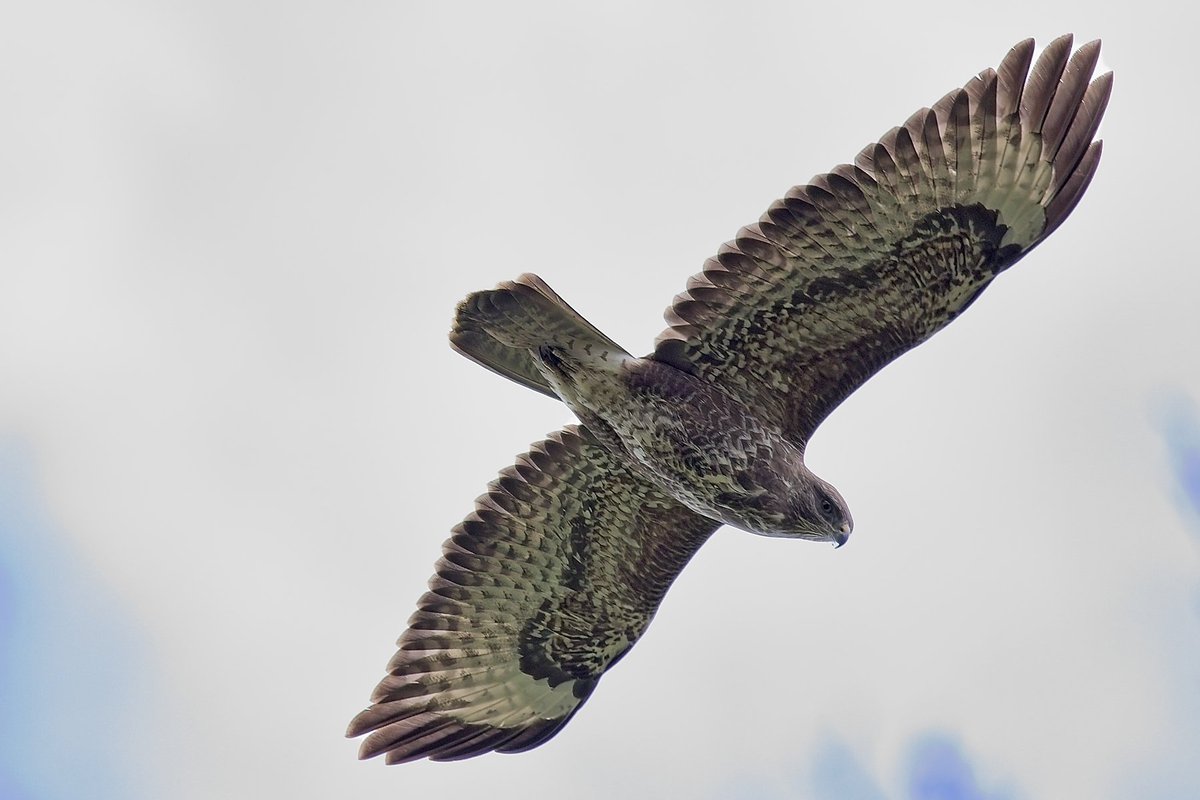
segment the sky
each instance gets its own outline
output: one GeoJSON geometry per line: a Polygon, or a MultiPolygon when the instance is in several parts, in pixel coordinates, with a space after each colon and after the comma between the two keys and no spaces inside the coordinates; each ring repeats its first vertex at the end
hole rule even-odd
{"type": "Polygon", "coordinates": [[[1014,2],[997,9],[786,3],[86,3],[65,1],[6,7],[0,28],[0,628],[0,797],[21,799],[106,798],[493,796],[920,799],[1193,798],[1200,778],[1200,565],[1200,273],[1192,262],[1197,162],[1182,156],[1200,113],[1190,99],[1191,29],[1176,5],[1014,2]],[[718,247],[793,185],[827,170],[1033,35],[1041,45],[1066,32],[1104,40],[1103,67],[1117,72],[1099,174],[1071,219],[948,329],[881,372],[830,416],[808,448],[808,464],[844,494],[856,520],[853,540],[842,550],[721,530],[678,579],[648,633],[558,738],[529,754],[397,767],[358,762],[344,726],[367,703],[450,529],[512,456],[571,419],[567,409],[457,357],[445,340],[454,304],[469,292],[533,270],[604,331],[636,353],[649,349],[670,298],[718,247]]]}

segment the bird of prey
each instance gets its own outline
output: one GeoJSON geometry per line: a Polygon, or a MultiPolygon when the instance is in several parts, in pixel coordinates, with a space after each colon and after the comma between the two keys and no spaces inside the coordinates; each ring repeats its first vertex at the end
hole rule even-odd
{"type": "Polygon", "coordinates": [[[553,737],[589,698],[599,680],[641,637],[674,578],[722,523],[759,535],[844,543],[852,530],[851,514],[839,492],[804,466],[805,445],[824,418],[871,375],[954,320],[994,279],[1052,233],[1072,211],[1095,173],[1102,150],[1096,132],[1111,92],[1111,72],[1093,79],[1100,42],[1087,43],[1073,53],[1070,35],[1051,42],[1032,67],[1033,40],[1017,43],[1004,59],[863,149],[854,160],[791,190],[709,259],[666,310],[667,327],[647,357],[633,356],[580,316],[540,279],[530,273],[467,297],[458,307],[450,338],[455,350],[495,372],[566,403],[581,422],[548,435],[499,474],[450,538],[369,707],[353,718],[347,735],[362,736],[361,758],[385,754],[389,764],[529,750],[553,737]]]}

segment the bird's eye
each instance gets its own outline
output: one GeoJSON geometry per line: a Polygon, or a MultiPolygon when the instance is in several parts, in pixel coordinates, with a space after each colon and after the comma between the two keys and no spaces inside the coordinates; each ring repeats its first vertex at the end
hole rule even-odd
{"type": "Polygon", "coordinates": [[[835,510],[835,506],[829,498],[823,498],[820,507],[823,514],[827,517],[833,516],[835,510]]]}

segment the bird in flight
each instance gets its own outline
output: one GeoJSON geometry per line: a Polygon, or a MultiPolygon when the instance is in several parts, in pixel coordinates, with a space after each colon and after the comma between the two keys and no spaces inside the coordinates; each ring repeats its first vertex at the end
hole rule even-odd
{"type": "Polygon", "coordinates": [[[554,737],[589,697],[600,679],[640,639],[674,578],[722,523],[759,535],[845,543],[854,523],[839,491],[805,467],[805,446],[822,420],[871,375],[951,322],[999,275],[1052,233],[1069,215],[1094,177],[1102,142],[1093,141],[1111,91],[1111,72],[1093,79],[1100,42],[1087,43],[1073,53],[1070,35],[1052,41],[1033,65],[1033,40],[1014,45],[995,70],[987,69],[863,149],[855,159],[792,189],[708,260],[666,310],[667,327],[648,356],[634,357],[579,315],[540,278],[530,273],[470,296],[459,304],[449,339],[458,352],[507,378],[565,402],[581,422],[548,435],[500,473],[453,532],[368,708],[352,719],[347,736],[363,736],[361,758],[386,754],[387,763],[461,759],[493,751],[519,753],[554,737]]]}

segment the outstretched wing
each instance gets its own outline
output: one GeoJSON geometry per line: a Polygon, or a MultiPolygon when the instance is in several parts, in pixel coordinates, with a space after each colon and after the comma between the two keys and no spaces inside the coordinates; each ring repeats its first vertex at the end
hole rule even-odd
{"type": "Polygon", "coordinates": [[[718,384],[779,424],[802,448],[821,421],[872,374],[955,319],[995,277],[1049,235],[1071,211],[1094,175],[1102,148],[1093,139],[1111,91],[1111,72],[1088,83],[1098,59],[1099,41],[1084,45],[1068,60],[1073,39],[1065,35],[1048,46],[1030,73],[1033,40],[1015,45],[995,72],[991,68],[861,151],[853,165],[842,165],[791,191],[709,260],[665,314],[670,327],[658,339],[653,357],[718,384]]]}
{"type": "Polygon", "coordinates": [[[587,699],[599,679],[641,636],[674,578],[719,524],[692,512],[640,478],[578,426],[570,426],[536,444],[495,480],[443,547],[443,554],[384,678],[373,693],[373,705],[352,720],[347,736],[367,735],[359,754],[364,758],[386,753],[389,764],[427,757],[437,761],[464,758],[492,751],[516,752],[535,747],[552,737],[587,699]]]}

